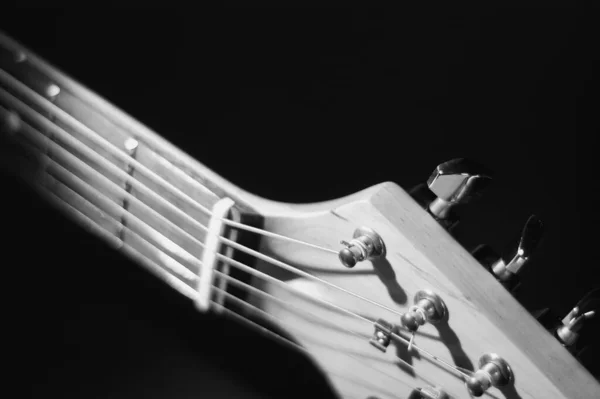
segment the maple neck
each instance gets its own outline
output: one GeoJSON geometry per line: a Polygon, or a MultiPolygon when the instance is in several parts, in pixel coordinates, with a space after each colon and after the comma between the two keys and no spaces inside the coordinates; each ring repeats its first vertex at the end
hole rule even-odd
{"type": "MultiPolygon", "coordinates": [[[[216,205],[227,197],[232,206],[221,216],[239,221],[246,215],[252,218],[253,213],[231,186],[186,154],[123,112],[25,50],[19,44],[0,34],[0,117],[3,133],[16,146],[2,150],[2,162],[7,169],[23,178],[67,215],[149,268],[182,293],[193,296],[207,244],[211,218],[216,205]]],[[[223,231],[225,238],[237,239],[226,225],[223,231]]]]}

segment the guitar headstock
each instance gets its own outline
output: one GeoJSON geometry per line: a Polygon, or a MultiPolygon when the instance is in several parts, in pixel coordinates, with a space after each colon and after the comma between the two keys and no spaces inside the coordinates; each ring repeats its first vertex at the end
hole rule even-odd
{"type": "MultiPolygon", "coordinates": [[[[506,283],[528,259],[541,237],[542,223],[535,217],[530,218],[519,239],[512,257],[499,255],[496,259],[491,251],[486,251],[488,264],[483,264],[457,242],[449,230],[456,222],[448,223],[426,205],[436,201],[435,195],[423,196],[424,188],[413,191],[411,195],[395,184],[384,183],[343,199],[319,204],[283,207],[264,203],[260,210],[265,216],[266,230],[333,250],[329,252],[278,240],[264,239],[262,252],[309,273],[317,279],[285,273],[264,263],[258,269],[285,281],[285,286],[254,282],[279,299],[279,303],[257,299],[255,304],[273,316],[275,323],[310,352],[340,390],[355,397],[433,397],[444,392],[452,397],[539,398],[591,397],[598,389],[598,383],[558,340],[550,333],[515,299],[506,283]],[[294,311],[285,304],[294,304],[294,311]]],[[[482,174],[466,172],[461,176],[453,176],[450,190],[459,191],[468,187],[469,179],[478,180],[482,174]]]]}
{"type": "MultiPolygon", "coordinates": [[[[431,398],[480,396],[498,398],[589,398],[598,392],[598,384],[559,341],[545,330],[510,293],[515,274],[529,258],[541,235],[541,223],[535,217],[529,220],[512,253],[497,255],[488,249],[480,249],[473,255],[460,245],[451,234],[457,220],[454,208],[477,195],[490,179],[490,172],[458,159],[438,166],[426,184],[408,193],[394,183],[384,183],[339,200],[309,205],[281,204],[257,198],[228,183],[156,135],[33,56],[23,58],[17,45],[4,38],[4,69],[0,77],[9,90],[2,89],[4,129],[16,137],[27,138],[40,147],[49,164],[61,162],[71,169],[55,166],[53,172],[67,183],[53,186],[75,209],[89,211],[90,219],[113,230],[119,247],[140,250],[149,259],[166,267],[177,265],[168,254],[187,264],[185,292],[194,298],[193,281],[202,271],[196,255],[203,252],[206,226],[222,198],[231,197],[241,212],[256,212],[264,218],[260,251],[250,253],[260,259],[251,288],[263,290],[249,299],[278,329],[306,350],[343,397],[427,397],[431,398]],[[91,166],[97,164],[108,169],[117,186],[91,166]],[[25,96],[33,106],[42,108],[43,114],[21,102],[9,92],[25,96]],[[16,108],[30,121],[21,125],[9,109],[16,108]],[[145,233],[156,249],[137,238],[145,233]],[[137,223],[124,223],[133,228],[122,234],[124,220],[137,223]],[[79,161],[65,147],[89,162],[79,161]],[[199,202],[213,211],[199,211],[199,202]],[[85,197],[74,192],[81,187],[85,197]]],[[[577,310],[559,333],[564,342],[571,342],[583,319],[577,310]]],[[[231,239],[229,249],[243,247],[231,239]]]]}

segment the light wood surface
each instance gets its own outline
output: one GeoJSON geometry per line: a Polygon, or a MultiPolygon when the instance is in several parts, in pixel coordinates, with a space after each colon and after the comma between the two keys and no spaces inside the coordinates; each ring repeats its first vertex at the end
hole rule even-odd
{"type": "MultiPolygon", "coordinates": [[[[431,289],[444,299],[450,315],[447,323],[423,326],[416,335],[415,344],[454,365],[473,370],[480,355],[490,352],[498,353],[509,362],[516,376],[515,384],[502,390],[492,389],[487,397],[504,398],[598,398],[599,386],[590,374],[553,338],[444,230],[396,184],[384,183],[338,200],[304,205],[280,203],[257,197],[230,183],[132,118],[25,50],[19,44],[0,34],[1,67],[41,96],[50,82],[61,87],[61,93],[51,103],[118,147],[130,136],[141,142],[135,160],[202,206],[210,207],[223,196],[232,197],[242,212],[262,216],[265,230],[335,250],[341,249],[340,240],[349,240],[357,226],[367,226],[377,231],[388,246],[385,260],[359,263],[352,271],[344,268],[335,255],[329,252],[272,238],[262,238],[261,252],[386,307],[380,307],[319,282],[288,272],[264,262],[258,263],[258,269],[285,282],[285,286],[256,277],[253,284],[278,300],[260,296],[253,297],[252,303],[267,312],[266,318],[308,350],[343,397],[406,397],[417,387],[440,385],[455,397],[469,397],[463,382],[436,362],[414,351],[409,354],[401,342],[392,344],[384,355],[367,343],[374,330],[371,323],[324,305],[322,300],[373,321],[380,318],[399,324],[399,313],[407,311],[417,290],[431,289]],[[12,60],[18,51],[26,51],[27,63],[16,65],[12,60]]],[[[195,274],[199,269],[193,258],[200,256],[204,233],[197,223],[206,225],[209,217],[173,191],[158,185],[124,158],[98,145],[65,119],[57,118],[49,104],[28,101],[29,106],[58,128],[30,120],[23,127],[23,137],[47,159],[45,163],[51,176],[44,184],[61,199],[114,237],[121,235],[120,245],[136,251],[164,270],[182,267],[195,274]],[[78,148],[60,140],[62,132],[77,139],[84,147],[78,148]],[[112,165],[108,167],[86,155],[86,149],[91,149],[112,165]],[[56,140],[65,150],[49,149],[48,137],[56,140]],[[161,199],[144,191],[144,187],[160,195],[161,199]],[[127,213],[123,212],[123,203],[128,198],[127,213]]],[[[2,112],[6,115],[13,100],[5,95],[2,112]]],[[[191,287],[194,278],[181,276],[191,287]]]]}

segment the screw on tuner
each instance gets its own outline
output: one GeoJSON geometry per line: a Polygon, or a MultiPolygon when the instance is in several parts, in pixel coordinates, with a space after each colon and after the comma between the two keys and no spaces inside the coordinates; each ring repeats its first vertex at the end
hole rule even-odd
{"type": "Polygon", "coordinates": [[[487,168],[473,161],[462,158],[457,158],[438,165],[425,184],[418,185],[409,192],[417,202],[418,202],[443,226],[448,229],[452,229],[458,222],[458,218],[454,211],[455,206],[467,203],[479,197],[484,189],[492,180],[492,174],[487,168]]]}
{"type": "Polygon", "coordinates": [[[518,275],[524,265],[528,262],[543,238],[544,228],[542,221],[536,215],[531,215],[528,219],[522,231],[519,239],[514,243],[501,255],[497,254],[489,245],[479,245],[471,254],[506,287],[510,291],[515,291],[519,285],[519,280],[518,275]]]}

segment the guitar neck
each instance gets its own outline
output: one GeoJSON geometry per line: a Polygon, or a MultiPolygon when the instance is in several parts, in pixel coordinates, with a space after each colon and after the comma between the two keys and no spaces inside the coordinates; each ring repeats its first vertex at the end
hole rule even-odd
{"type": "MultiPolygon", "coordinates": [[[[234,198],[232,208],[224,211],[223,217],[251,214],[250,208],[239,198],[244,194],[180,150],[120,110],[55,69],[7,37],[0,35],[0,114],[5,135],[16,145],[3,154],[3,166],[22,177],[48,200],[70,217],[146,267],[185,295],[193,297],[197,284],[197,279],[209,237],[209,226],[215,209],[226,198],[234,198]]],[[[230,238],[231,231],[224,234],[230,238]]]]}

